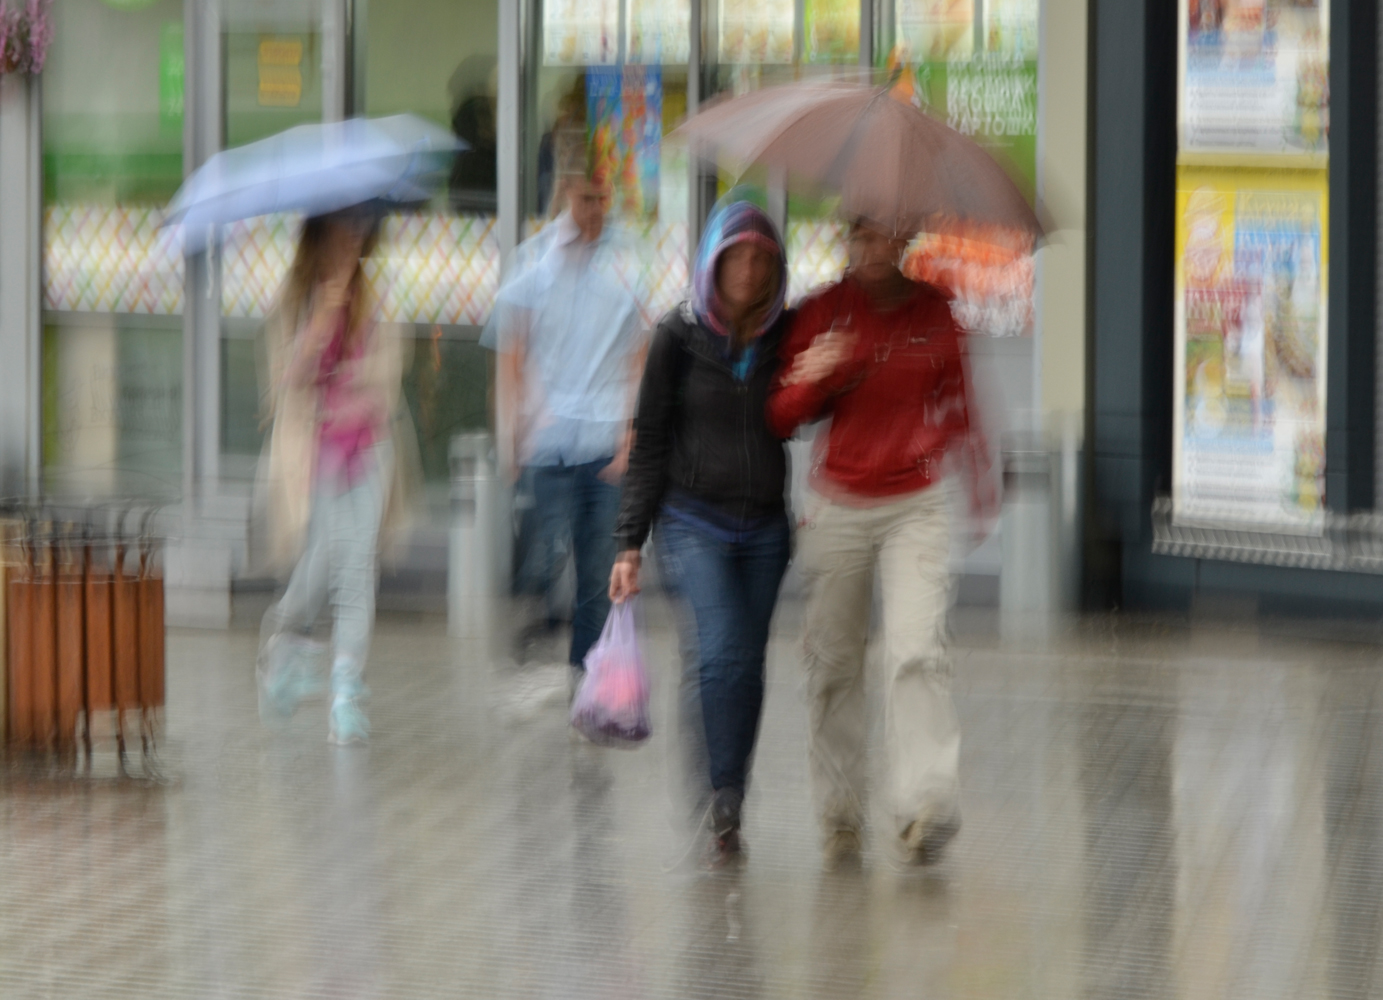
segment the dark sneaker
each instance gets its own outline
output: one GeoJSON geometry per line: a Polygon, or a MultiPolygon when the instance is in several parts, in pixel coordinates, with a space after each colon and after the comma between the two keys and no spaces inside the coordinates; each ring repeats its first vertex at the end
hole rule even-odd
{"type": "Polygon", "coordinates": [[[853,828],[842,828],[834,831],[827,836],[823,846],[823,869],[828,872],[834,872],[849,864],[857,864],[860,859],[862,847],[860,832],[853,828]]]}
{"type": "Polygon", "coordinates": [[[709,862],[712,867],[720,867],[743,854],[743,846],[740,832],[743,792],[738,788],[721,788],[713,794],[710,810],[710,821],[712,829],[711,855],[709,862]]]}

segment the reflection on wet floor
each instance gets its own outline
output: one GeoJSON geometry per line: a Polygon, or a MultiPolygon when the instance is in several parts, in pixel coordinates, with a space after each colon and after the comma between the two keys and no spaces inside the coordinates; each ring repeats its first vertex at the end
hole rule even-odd
{"type": "Polygon", "coordinates": [[[371,669],[375,739],[367,750],[328,747],[324,705],[310,705],[282,733],[263,730],[254,714],[252,632],[171,634],[168,731],[160,760],[166,783],[38,775],[30,762],[11,760],[0,778],[0,995],[7,997],[832,997],[1345,998],[1383,995],[1383,745],[1377,637],[1316,638],[1258,627],[1088,619],[1041,647],[1000,644],[984,619],[961,619],[956,686],[963,723],[964,827],[945,863],[920,873],[897,873],[872,842],[861,866],[822,874],[806,781],[804,712],[791,606],[771,651],[769,701],[746,817],[747,861],[714,874],[700,870],[675,788],[678,755],[668,727],[674,701],[672,636],[655,613],[648,648],[657,686],[656,737],[634,753],[576,743],[564,725],[565,694],[557,671],[520,676],[473,645],[447,638],[441,621],[384,620],[371,669]]]}

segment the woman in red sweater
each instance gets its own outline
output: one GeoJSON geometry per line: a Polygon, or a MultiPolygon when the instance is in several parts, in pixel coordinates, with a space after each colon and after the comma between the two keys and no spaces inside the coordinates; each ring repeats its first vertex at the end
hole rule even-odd
{"type": "Polygon", "coordinates": [[[782,374],[767,407],[770,427],[786,438],[801,424],[831,418],[817,437],[809,497],[798,531],[798,559],[809,588],[804,637],[810,700],[810,766],[829,868],[859,851],[864,815],[866,712],[863,677],[876,566],[881,580],[887,774],[884,795],[898,856],[910,863],[929,863],[959,829],[958,780],[959,725],[951,697],[951,671],[944,643],[950,597],[950,471],[963,471],[973,516],[985,524],[996,506],[982,439],[972,421],[972,397],[963,338],[944,291],[909,280],[899,270],[908,239],[859,220],[849,234],[851,267],[844,278],[804,301],[783,349],[782,374]]]}

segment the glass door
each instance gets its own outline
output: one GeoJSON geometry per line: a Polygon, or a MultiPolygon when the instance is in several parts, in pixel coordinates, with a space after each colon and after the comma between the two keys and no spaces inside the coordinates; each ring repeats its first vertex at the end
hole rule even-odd
{"type": "Polygon", "coordinates": [[[91,0],[59,0],[53,5],[54,35],[42,82],[44,201],[43,207],[42,472],[45,490],[61,493],[173,496],[182,488],[182,341],[183,279],[181,253],[158,229],[163,209],[182,180],[183,118],[183,4],[180,0],[124,5],[91,0]]]}
{"type": "MultiPolygon", "coordinates": [[[[221,25],[224,122],[223,146],[232,149],[301,124],[323,120],[323,4],[309,0],[223,0],[221,25]]],[[[260,389],[259,331],[290,265],[301,220],[293,214],[251,218],[225,227],[221,249],[220,414],[221,478],[232,481],[252,479],[263,441],[260,389]]]]}

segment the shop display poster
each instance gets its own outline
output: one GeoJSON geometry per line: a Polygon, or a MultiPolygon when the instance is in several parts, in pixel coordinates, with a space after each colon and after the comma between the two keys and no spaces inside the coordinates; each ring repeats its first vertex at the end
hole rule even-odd
{"type": "Polygon", "coordinates": [[[719,58],[722,63],[740,65],[769,64],[790,64],[794,57],[795,0],[719,0],[719,58]]]}
{"type": "Polygon", "coordinates": [[[627,62],[644,64],[687,64],[690,58],[690,0],[628,0],[627,16],[627,62]]]}
{"type": "Polygon", "coordinates": [[[602,167],[614,180],[616,209],[627,218],[656,214],[658,205],[662,126],[662,73],[658,66],[626,65],[621,67],[591,67],[586,73],[587,126],[602,167]]]}
{"type": "Polygon", "coordinates": [[[623,0],[547,0],[543,5],[543,63],[550,66],[611,65],[618,61],[619,5],[623,0]]]}
{"type": "Polygon", "coordinates": [[[1329,139],[1329,0],[1180,0],[1181,60],[1180,113],[1180,152],[1184,153],[1324,153],[1329,139]]]}
{"type": "Polygon", "coordinates": [[[1242,522],[1318,531],[1323,523],[1328,239],[1326,170],[1220,169],[1182,166],[1178,170],[1173,498],[1175,518],[1184,521],[1242,522]]]}

